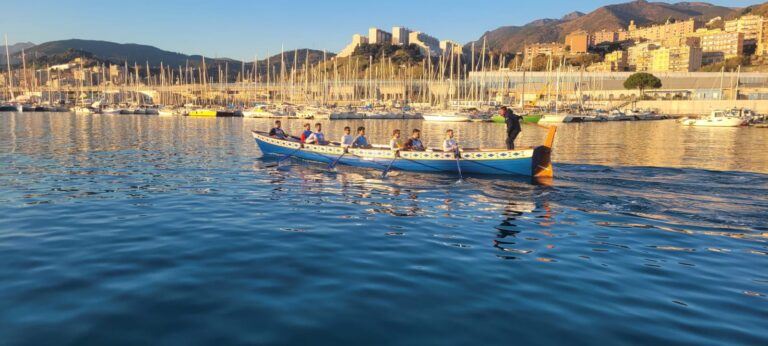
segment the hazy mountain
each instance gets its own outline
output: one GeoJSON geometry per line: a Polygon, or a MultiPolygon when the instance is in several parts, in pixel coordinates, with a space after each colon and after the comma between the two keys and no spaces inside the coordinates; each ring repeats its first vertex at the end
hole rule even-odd
{"type": "Polygon", "coordinates": [[[543,19],[534,21],[523,26],[506,26],[487,32],[476,41],[480,46],[485,38],[491,50],[505,52],[520,52],[527,43],[562,42],[568,33],[579,30],[585,30],[591,32],[603,30],[614,30],[627,27],[632,20],[640,26],[658,23],[663,23],[669,19],[681,19],[698,18],[706,20],[719,16],[727,17],[741,10],[702,2],[682,2],[673,4],[638,0],[632,2],[603,6],[588,14],[571,13],[560,19],[543,19]]]}
{"type": "Polygon", "coordinates": [[[739,14],[747,14],[749,13],[764,16],[768,16],[768,2],[765,3],[756,5],[749,6],[741,11],[739,11],[739,14]]]}
{"type": "MultiPolygon", "coordinates": [[[[36,45],[30,42],[22,42],[14,44],[8,46],[8,51],[12,56],[16,53],[21,52],[22,49],[26,50],[36,45]]],[[[5,45],[0,45],[0,62],[5,62],[6,58],[6,49],[5,45]]]]}
{"type": "MultiPolygon", "coordinates": [[[[72,60],[76,57],[83,57],[98,62],[114,63],[122,65],[126,62],[132,67],[135,63],[142,68],[148,63],[153,68],[159,67],[161,62],[165,65],[175,69],[181,66],[186,66],[187,62],[192,66],[199,66],[202,62],[202,55],[190,55],[163,50],[153,46],[137,44],[123,44],[105,41],[74,39],[47,42],[36,46],[32,45],[25,51],[28,64],[49,65],[64,63],[72,60]]],[[[268,60],[272,71],[280,72],[281,58],[285,63],[285,67],[288,72],[293,68],[294,60],[294,54],[297,68],[303,67],[308,58],[309,64],[314,64],[323,59],[323,51],[304,49],[286,51],[283,55],[276,54],[267,59],[259,60],[259,67],[260,73],[266,73],[268,60]]],[[[214,59],[206,57],[206,65],[212,71],[218,71],[220,66],[223,71],[227,70],[232,78],[242,71],[243,64],[246,70],[252,70],[253,61],[242,62],[237,60],[224,58],[214,59]]],[[[20,59],[19,47],[11,62],[18,64],[20,59]]],[[[327,53],[325,58],[330,59],[336,55],[332,53],[327,53]]]]}
{"type": "Polygon", "coordinates": [[[26,56],[32,59],[47,56],[52,56],[63,54],[68,51],[79,51],[91,53],[94,58],[105,61],[111,61],[117,63],[122,63],[127,61],[130,66],[136,63],[141,65],[147,62],[152,66],[159,66],[160,62],[173,66],[184,65],[187,60],[200,60],[202,56],[196,55],[188,55],[180,53],[167,51],[152,46],[137,44],[123,44],[111,42],[94,40],[68,39],[70,40],[50,41],[33,47],[26,51],[26,56]]]}

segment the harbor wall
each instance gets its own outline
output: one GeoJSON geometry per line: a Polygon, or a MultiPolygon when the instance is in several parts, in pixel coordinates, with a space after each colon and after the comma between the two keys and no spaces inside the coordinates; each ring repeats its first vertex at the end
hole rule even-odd
{"type": "Polygon", "coordinates": [[[674,101],[637,101],[636,107],[642,109],[658,109],[660,114],[675,115],[707,115],[713,110],[721,109],[744,108],[752,110],[760,114],[768,114],[768,100],[676,100],[674,101]]]}

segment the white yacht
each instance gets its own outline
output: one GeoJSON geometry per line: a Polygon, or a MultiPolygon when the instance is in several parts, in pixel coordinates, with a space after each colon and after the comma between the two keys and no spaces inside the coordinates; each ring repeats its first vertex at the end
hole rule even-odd
{"type": "Polygon", "coordinates": [[[91,114],[93,113],[91,109],[87,107],[77,106],[72,108],[72,112],[76,114],[87,115],[91,114]]]}
{"type": "Polygon", "coordinates": [[[258,105],[250,109],[242,111],[244,117],[249,118],[271,118],[276,117],[276,114],[268,109],[267,110],[267,105],[258,105]]]}
{"type": "Polygon", "coordinates": [[[566,123],[574,121],[574,115],[565,113],[551,113],[547,114],[543,114],[538,123],[566,123]]]}
{"type": "Polygon", "coordinates": [[[682,121],[682,124],[687,126],[706,127],[739,127],[745,125],[749,120],[743,117],[739,112],[729,111],[715,110],[708,116],[696,119],[686,119],[682,121]]]}

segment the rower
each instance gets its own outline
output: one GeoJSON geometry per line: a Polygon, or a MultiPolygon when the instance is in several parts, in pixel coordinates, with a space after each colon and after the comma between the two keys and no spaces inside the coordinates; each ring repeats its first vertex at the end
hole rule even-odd
{"type": "Polygon", "coordinates": [[[325,144],[324,136],[322,132],[322,126],[320,123],[316,123],[315,126],[315,131],[313,132],[307,137],[306,142],[308,144],[314,144],[321,145],[325,144]]]}
{"type": "Polygon", "coordinates": [[[415,128],[412,132],[411,138],[409,138],[406,142],[404,146],[404,150],[413,151],[424,151],[426,150],[423,144],[420,139],[420,130],[415,128]]]}
{"type": "Polygon", "coordinates": [[[454,137],[454,130],[450,129],[446,131],[446,138],[443,142],[443,151],[448,152],[458,152],[459,148],[458,144],[455,138],[454,137]]]}
{"type": "Polygon", "coordinates": [[[354,138],[351,135],[351,129],[349,126],[345,126],[347,127],[344,127],[344,135],[340,138],[340,143],[343,148],[347,148],[351,146],[353,143],[354,138]]]}
{"type": "Polygon", "coordinates": [[[369,148],[373,147],[369,144],[367,139],[365,135],[365,127],[361,127],[363,126],[357,128],[358,133],[356,138],[354,140],[352,146],[354,148],[369,148]]]}
{"type": "Polygon", "coordinates": [[[393,135],[392,138],[390,142],[390,149],[393,150],[400,150],[404,148],[404,146],[403,142],[401,138],[401,132],[398,128],[393,131],[393,135]]]}
{"type": "Polygon", "coordinates": [[[281,139],[285,139],[288,137],[284,130],[281,127],[281,122],[282,121],[279,120],[275,121],[275,127],[271,128],[269,132],[269,136],[274,138],[281,139]]]}
{"type": "Polygon", "coordinates": [[[303,143],[305,143],[307,139],[312,133],[311,129],[311,125],[310,123],[306,123],[305,125],[304,123],[304,130],[302,133],[300,137],[300,141],[303,143]]]}
{"type": "Polygon", "coordinates": [[[502,106],[499,110],[499,114],[505,118],[505,122],[507,127],[507,133],[506,146],[508,150],[513,150],[515,147],[514,143],[516,138],[521,132],[521,127],[520,122],[522,118],[514,113],[510,108],[509,110],[506,106],[502,106]]]}

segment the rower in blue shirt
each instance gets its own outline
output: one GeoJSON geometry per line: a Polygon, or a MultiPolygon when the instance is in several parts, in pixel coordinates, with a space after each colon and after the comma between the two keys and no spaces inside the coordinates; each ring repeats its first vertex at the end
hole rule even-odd
{"type": "Polygon", "coordinates": [[[306,142],[308,144],[313,144],[322,145],[326,144],[323,133],[322,132],[322,126],[320,123],[316,123],[315,126],[315,132],[314,132],[307,137],[306,142]]]}
{"type": "Polygon", "coordinates": [[[282,139],[286,139],[289,137],[288,136],[281,127],[281,122],[282,121],[278,120],[276,122],[275,120],[275,125],[276,126],[271,129],[270,128],[269,136],[275,138],[282,139]]]}
{"type": "Polygon", "coordinates": [[[352,144],[353,149],[354,148],[369,148],[373,147],[369,144],[365,135],[365,127],[359,127],[358,129],[358,133],[352,144]]]}
{"type": "Polygon", "coordinates": [[[304,130],[301,135],[300,137],[300,141],[303,143],[305,143],[308,137],[312,134],[311,127],[310,123],[306,123],[305,125],[304,123],[304,130]]]}

